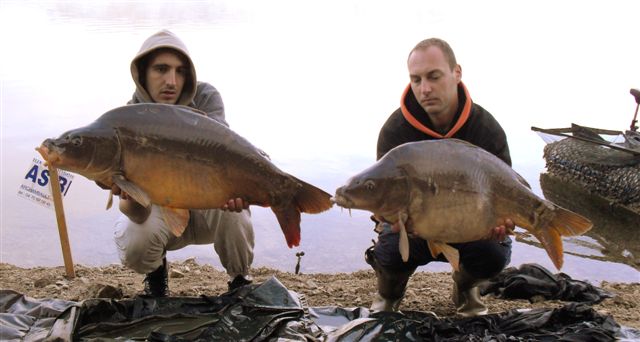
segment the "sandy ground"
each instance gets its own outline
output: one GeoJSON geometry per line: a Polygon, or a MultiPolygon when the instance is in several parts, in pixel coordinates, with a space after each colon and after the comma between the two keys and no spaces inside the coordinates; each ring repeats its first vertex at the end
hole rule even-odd
{"type": "MultiPolygon", "coordinates": [[[[135,273],[120,265],[112,265],[101,267],[87,267],[80,265],[75,266],[76,278],[66,279],[64,267],[41,267],[25,269],[8,264],[0,263],[1,288],[14,290],[35,298],[57,298],[78,301],[90,298],[109,297],[115,299],[133,297],[143,289],[143,275],[135,273]]],[[[305,296],[309,306],[369,307],[376,290],[374,272],[370,270],[351,273],[323,274],[297,274],[265,268],[252,269],[253,282],[261,282],[273,276],[283,283],[287,288],[305,296]]],[[[417,272],[411,279],[401,309],[431,311],[442,317],[455,316],[455,310],[450,299],[452,282],[450,273],[417,272]]],[[[197,296],[203,294],[211,296],[227,292],[228,275],[210,265],[197,264],[192,258],[181,262],[170,262],[170,287],[172,296],[197,296]]],[[[640,329],[640,283],[625,284],[603,282],[600,287],[615,294],[614,298],[607,299],[593,307],[600,313],[612,315],[617,323],[624,326],[640,329]]],[[[516,308],[558,307],[567,304],[559,301],[545,301],[534,303],[524,300],[504,300],[486,296],[485,300],[491,312],[501,312],[516,308]]]]}

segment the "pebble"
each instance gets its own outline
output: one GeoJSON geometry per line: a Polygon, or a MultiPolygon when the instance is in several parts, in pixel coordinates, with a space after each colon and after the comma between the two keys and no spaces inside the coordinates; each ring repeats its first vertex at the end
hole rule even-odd
{"type": "Polygon", "coordinates": [[[50,284],[51,282],[51,280],[46,278],[41,278],[34,281],[34,287],[38,288],[42,288],[50,284]]]}
{"type": "Polygon", "coordinates": [[[113,286],[109,285],[105,285],[101,287],[93,294],[94,299],[95,298],[104,298],[121,299],[123,296],[123,292],[121,288],[117,288],[113,286]]]}
{"type": "Polygon", "coordinates": [[[532,303],[536,303],[543,302],[547,300],[544,296],[540,295],[535,295],[537,296],[533,296],[528,300],[532,303]]]}

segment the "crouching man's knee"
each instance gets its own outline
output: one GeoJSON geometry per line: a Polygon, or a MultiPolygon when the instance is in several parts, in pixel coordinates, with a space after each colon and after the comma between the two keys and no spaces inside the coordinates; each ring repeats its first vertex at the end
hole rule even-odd
{"type": "Polygon", "coordinates": [[[147,221],[142,224],[138,224],[131,221],[124,214],[116,223],[116,231],[114,238],[122,264],[141,274],[149,273],[158,268],[162,263],[162,259],[165,254],[167,242],[169,238],[168,233],[151,216],[147,221]]]}
{"type": "Polygon", "coordinates": [[[511,240],[508,238],[501,242],[483,240],[470,243],[465,245],[461,250],[461,258],[460,262],[468,273],[475,278],[482,279],[488,279],[498,274],[509,264],[511,257],[511,240]]]}

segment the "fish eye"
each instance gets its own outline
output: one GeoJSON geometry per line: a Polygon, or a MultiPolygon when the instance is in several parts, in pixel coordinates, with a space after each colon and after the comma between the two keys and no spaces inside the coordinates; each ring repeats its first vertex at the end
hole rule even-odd
{"type": "Polygon", "coordinates": [[[369,191],[373,191],[375,188],[375,182],[371,180],[367,180],[364,184],[365,189],[369,191]]]}
{"type": "Polygon", "coordinates": [[[82,138],[78,136],[73,136],[69,137],[70,142],[75,146],[80,146],[82,143],[82,138]]]}

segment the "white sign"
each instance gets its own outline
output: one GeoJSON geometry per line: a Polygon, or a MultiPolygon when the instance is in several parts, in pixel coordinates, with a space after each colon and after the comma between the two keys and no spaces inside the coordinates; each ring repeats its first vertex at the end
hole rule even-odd
{"type": "MultiPolygon", "coordinates": [[[[48,168],[44,166],[44,162],[37,157],[34,157],[28,167],[24,177],[23,181],[18,190],[18,195],[48,208],[53,209],[53,205],[50,188],[49,186],[50,176],[48,168]]],[[[63,170],[58,170],[61,192],[63,196],[66,196],[71,186],[74,176],[73,174],[63,170]]]]}

